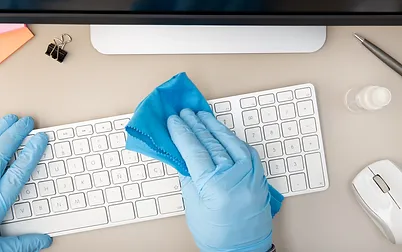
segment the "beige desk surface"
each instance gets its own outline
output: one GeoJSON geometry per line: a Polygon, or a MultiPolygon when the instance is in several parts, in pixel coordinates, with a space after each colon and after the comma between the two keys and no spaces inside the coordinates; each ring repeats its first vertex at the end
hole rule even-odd
{"type": "MultiPolygon", "coordinates": [[[[88,26],[55,26],[33,25],[32,29],[36,37],[0,66],[0,114],[12,113],[34,116],[38,127],[51,126],[132,112],[138,103],[155,87],[178,72],[186,71],[208,99],[216,98],[306,82],[314,83],[317,89],[330,182],[330,189],[324,192],[289,198],[285,200],[282,210],[274,222],[274,242],[281,252],[354,252],[401,251],[402,247],[391,245],[364,213],[354,198],[351,189],[351,180],[366,165],[379,159],[388,158],[402,164],[402,121],[401,117],[402,99],[402,78],[381,63],[355,40],[352,33],[358,32],[370,39],[398,59],[402,61],[402,27],[329,27],[327,42],[321,50],[314,54],[259,55],[109,56],[101,55],[91,47],[88,26]],[[348,89],[370,84],[387,86],[393,94],[392,104],[385,109],[375,113],[353,114],[348,112],[343,105],[343,97],[348,89]],[[75,40],[65,48],[70,53],[64,64],[60,64],[43,55],[49,41],[62,33],[69,33],[75,40]]],[[[56,238],[49,252],[122,251],[197,251],[183,217],[173,218],[83,233],[56,238]]]]}

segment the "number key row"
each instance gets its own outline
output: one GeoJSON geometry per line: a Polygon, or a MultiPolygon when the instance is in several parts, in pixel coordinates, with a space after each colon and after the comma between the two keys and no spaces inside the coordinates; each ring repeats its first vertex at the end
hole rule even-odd
{"type": "Polygon", "coordinates": [[[282,142],[280,141],[267,143],[264,148],[263,144],[252,145],[258,152],[261,159],[266,159],[265,148],[266,147],[267,158],[274,158],[283,156],[284,154],[288,155],[292,155],[297,154],[302,152],[302,148],[306,152],[316,151],[320,149],[319,141],[317,135],[311,135],[313,136],[303,137],[301,142],[299,138],[289,139],[282,142]],[[286,148],[283,148],[283,144],[284,146],[286,148]]]}
{"type": "MultiPolygon", "coordinates": [[[[286,138],[290,137],[294,137],[299,135],[299,130],[297,121],[290,121],[280,124],[282,125],[276,124],[265,125],[263,128],[263,133],[266,141],[270,141],[280,139],[281,135],[286,138]]],[[[259,142],[263,141],[262,132],[261,128],[258,126],[254,127],[245,129],[245,136],[246,142],[250,144],[259,142]]],[[[306,134],[315,133],[317,130],[315,120],[315,118],[307,118],[309,119],[304,119],[300,121],[300,129],[302,135],[306,134]]]]}
{"type": "MultiPolygon", "coordinates": [[[[259,111],[256,109],[247,110],[242,112],[243,123],[245,127],[246,126],[256,125],[260,123],[260,120],[264,123],[269,123],[278,121],[278,116],[282,120],[287,120],[291,119],[296,118],[296,108],[294,103],[289,103],[287,104],[279,105],[278,108],[274,106],[261,108],[259,114],[259,111]],[[261,113],[261,119],[260,118],[260,112],[261,113]]],[[[307,100],[305,101],[297,102],[296,104],[299,117],[304,117],[313,115],[314,113],[313,103],[312,100],[307,100]]]]}

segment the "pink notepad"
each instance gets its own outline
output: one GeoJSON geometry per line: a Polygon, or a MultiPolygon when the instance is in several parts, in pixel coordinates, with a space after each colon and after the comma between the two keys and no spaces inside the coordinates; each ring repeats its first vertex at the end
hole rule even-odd
{"type": "Polygon", "coordinates": [[[0,24],[0,34],[4,33],[18,29],[25,27],[25,25],[23,24],[0,24]]]}
{"type": "Polygon", "coordinates": [[[27,27],[23,27],[23,28],[18,29],[8,32],[0,34],[0,63],[1,63],[22,46],[31,39],[32,39],[34,35],[32,33],[27,27]]]}

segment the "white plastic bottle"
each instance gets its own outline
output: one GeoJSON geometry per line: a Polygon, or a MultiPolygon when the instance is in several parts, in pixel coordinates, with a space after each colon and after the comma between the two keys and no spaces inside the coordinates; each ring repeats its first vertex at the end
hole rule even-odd
{"type": "Polygon", "coordinates": [[[387,88],[378,86],[367,86],[360,89],[352,89],[348,91],[345,97],[345,103],[348,109],[353,112],[371,111],[375,111],[380,109],[386,106],[390,103],[392,97],[390,92],[387,88]]]}

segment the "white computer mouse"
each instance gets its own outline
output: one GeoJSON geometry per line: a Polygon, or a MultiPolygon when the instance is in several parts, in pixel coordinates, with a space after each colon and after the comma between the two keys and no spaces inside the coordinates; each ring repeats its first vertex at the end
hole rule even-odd
{"type": "Polygon", "coordinates": [[[388,239],[395,244],[402,244],[402,170],[392,162],[388,160],[381,160],[370,165],[363,169],[353,180],[353,190],[359,203],[365,211],[388,239]]]}

